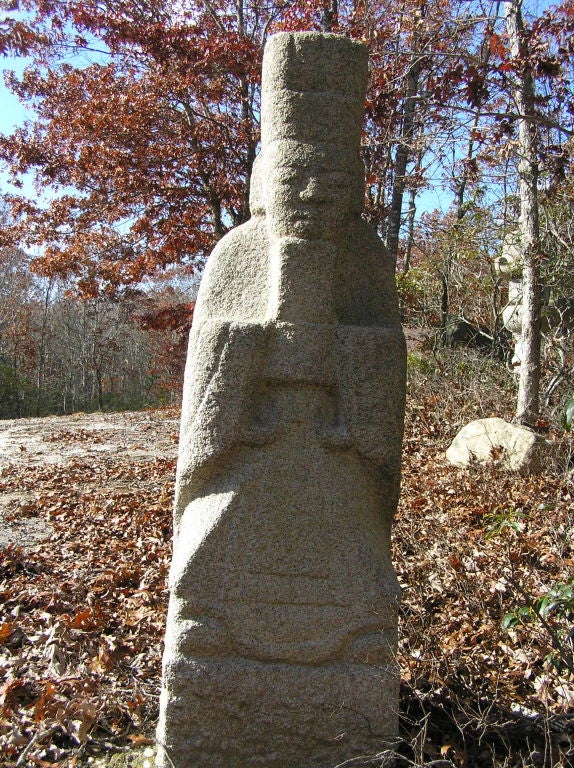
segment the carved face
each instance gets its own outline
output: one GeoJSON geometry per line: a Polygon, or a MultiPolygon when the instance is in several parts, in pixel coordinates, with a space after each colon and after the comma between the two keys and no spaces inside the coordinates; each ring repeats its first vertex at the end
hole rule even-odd
{"type": "Polygon", "coordinates": [[[351,213],[359,212],[362,201],[362,185],[357,160],[324,146],[307,144],[291,140],[271,142],[265,153],[265,206],[271,229],[277,237],[293,236],[308,239],[336,239],[344,231],[351,213]]]}

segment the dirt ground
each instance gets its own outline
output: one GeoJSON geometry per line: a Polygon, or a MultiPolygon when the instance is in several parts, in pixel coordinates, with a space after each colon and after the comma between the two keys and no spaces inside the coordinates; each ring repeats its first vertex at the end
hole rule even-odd
{"type": "MultiPolygon", "coordinates": [[[[147,412],[103,413],[77,413],[72,415],[8,420],[0,421],[0,470],[8,465],[16,463],[21,467],[53,464],[63,466],[77,460],[92,457],[96,461],[104,457],[118,460],[145,461],[157,458],[175,458],[177,454],[179,420],[177,412],[167,409],[147,412]]],[[[8,492],[0,486],[0,548],[13,543],[25,548],[50,538],[53,529],[45,519],[30,515],[35,503],[34,491],[8,492]]]]}

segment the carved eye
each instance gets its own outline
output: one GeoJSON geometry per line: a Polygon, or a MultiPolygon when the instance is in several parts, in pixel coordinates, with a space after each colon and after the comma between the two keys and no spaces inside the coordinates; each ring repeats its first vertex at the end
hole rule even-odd
{"type": "Polygon", "coordinates": [[[282,168],[277,169],[277,173],[273,175],[273,183],[278,183],[287,186],[294,186],[300,183],[301,179],[301,174],[297,169],[291,168],[282,168]]]}

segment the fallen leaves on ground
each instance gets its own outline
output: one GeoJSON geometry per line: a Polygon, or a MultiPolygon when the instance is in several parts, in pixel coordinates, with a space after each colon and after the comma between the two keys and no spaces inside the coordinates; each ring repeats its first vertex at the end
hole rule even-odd
{"type": "MultiPolygon", "coordinates": [[[[15,765],[23,756],[30,765],[68,765],[71,758],[81,756],[90,743],[97,745],[152,728],[151,721],[156,711],[162,640],[167,600],[166,584],[171,546],[171,509],[175,463],[174,459],[130,460],[130,455],[74,457],[64,464],[10,465],[0,473],[0,490],[34,495],[24,514],[42,518],[54,528],[50,538],[37,546],[10,546],[0,551],[0,755],[0,765],[15,765]]],[[[142,444],[157,439],[142,418],[142,444]]],[[[86,436],[61,432],[53,439],[79,439],[86,436]]],[[[173,429],[159,419],[158,428],[173,429]]]]}
{"type": "Polygon", "coordinates": [[[460,469],[447,465],[444,453],[459,427],[469,419],[456,412],[457,402],[409,401],[404,452],[402,496],[394,529],[393,556],[402,589],[399,659],[402,683],[403,734],[409,756],[417,765],[444,757],[454,766],[570,766],[574,764],[574,683],[573,666],[574,612],[566,610],[549,617],[547,628],[527,609],[556,585],[572,581],[574,558],[574,483],[568,464],[571,446],[567,441],[560,445],[559,460],[544,473],[523,478],[495,466],[460,469]],[[522,611],[525,618],[506,631],[502,625],[505,616],[522,611]],[[412,752],[418,738],[426,748],[412,752]]]}
{"type": "MultiPolygon", "coordinates": [[[[572,479],[564,468],[551,468],[543,475],[524,478],[493,468],[456,469],[447,465],[443,454],[453,433],[453,421],[446,419],[437,402],[410,402],[407,421],[402,499],[394,530],[394,561],[403,591],[399,656],[402,678],[402,764],[468,766],[513,765],[570,766],[574,725],[574,680],[561,655],[572,650],[564,617],[548,616],[554,635],[532,618],[504,631],[501,620],[572,577],[574,510],[572,479]]],[[[39,517],[54,528],[49,539],[33,546],[9,546],[0,552],[0,766],[75,766],[108,748],[151,743],[157,712],[171,538],[171,511],[175,463],[172,458],[138,459],[103,452],[94,457],[73,457],[62,465],[11,463],[0,474],[0,492],[21,494],[29,501],[19,514],[39,517]]],[[[157,440],[148,420],[142,423],[141,444],[157,440]]]]}

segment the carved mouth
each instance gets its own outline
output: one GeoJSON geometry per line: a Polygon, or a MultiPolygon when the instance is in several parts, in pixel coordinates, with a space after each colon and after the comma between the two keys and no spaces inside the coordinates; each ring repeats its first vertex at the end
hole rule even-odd
{"type": "Polygon", "coordinates": [[[340,217],[334,215],[330,216],[322,215],[316,211],[306,210],[298,210],[292,214],[291,220],[295,222],[299,221],[304,222],[324,224],[329,224],[336,220],[340,217]]]}

